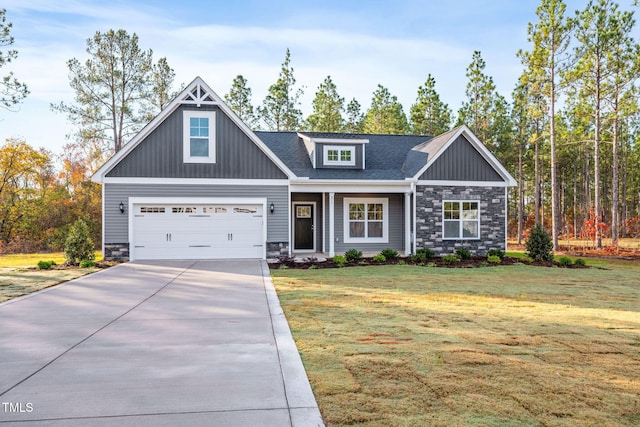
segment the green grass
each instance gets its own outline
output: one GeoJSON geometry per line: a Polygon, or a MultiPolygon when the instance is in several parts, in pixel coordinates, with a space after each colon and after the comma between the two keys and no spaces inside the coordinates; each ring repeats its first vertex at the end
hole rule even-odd
{"type": "MultiPolygon", "coordinates": [[[[38,261],[44,260],[45,261],[53,260],[58,264],[63,264],[65,261],[64,252],[54,252],[52,253],[19,254],[12,254],[0,255],[0,268],[7,267],[32,267],[36,265],[38,261]]],[[[96,260],[102,260],[102,255],[101,251],[95,251],[96,260]]]]}
{"type": "Polygon", "coordinates": [[[334,269],[272,271],[278,294],[304,362],[323,416],[329,426],[502,425],[638,425],[640,421],[640,286],[638,279],[639,267],[607,264],[607,269],[574,269],[516,266],[469,269],[428,268],[404,265],[334,269]]]}

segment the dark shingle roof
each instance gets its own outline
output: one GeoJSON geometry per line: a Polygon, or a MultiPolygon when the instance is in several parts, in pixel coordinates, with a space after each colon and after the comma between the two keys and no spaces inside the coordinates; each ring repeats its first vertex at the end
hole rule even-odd
{"type": "Polygon", "coordinates": [[[378,135],[304,132],[304,135],[314,138],[359,139],[369,139],[366,148],[365,170],[347,169],[314,169],[302,139],[294,132],[266,132],[258,131],[254,133],[299,177],[308,177],[313,179],[376,180],[403,180],[407,177],[413,176],[426,162],[428,154],[420,151],[412,151],[413,148],[433,138],[428,136],[400,135],[378,135]]]}

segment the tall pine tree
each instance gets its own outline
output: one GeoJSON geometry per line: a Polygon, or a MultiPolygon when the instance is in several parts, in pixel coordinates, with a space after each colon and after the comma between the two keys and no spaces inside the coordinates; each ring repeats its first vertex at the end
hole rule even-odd
{"type": "Polygon", "coordinates": [[[297,131],[301,127],[302,117],[302,113],[299,108],[299,100],[303,93],[302,88],[295,89],[296,80],[293,74],[294,70],[291,65],[290,50],[287,48],[284,61],[277,81],[269,87],[267,96],[265,98],[262,106],[259,110],[260,116],[268,129],[278,131],[297,131]]]}
{"type": "Polygon", "coordinates": [[[365,133],[380,134],[404,134],[408,133],[409,127],[402,105],[398,102],[396,95],[391,95],[388,89],[379,84],[373,95],[371,106],[365,115],[363,128],[365,133]]]}
{"type": "Polygon", "coordinates": [[[439,135],[449,130],[452,122],[452,111],[446,103],[442,102],[439,95],[435,89],[435,78],[429,73],[425,83],[418,88],[416,103],[412,105],[410,110],[411,126],[411,133],[418,135],[439,135]]]}
{"type": "Polygon", "coordinates": [[[337,89],[330,76],[327,76],[323,82],[319,86],[313,101],[313,113],[306,119],[306,127],[309,131],[324,132],[341,132],[344,127],[344,120],[342,114],[344,110],[344,98],[339,96],[337,89]]]}
{"type": "Polygon", "coordinates": [[[234,79],[231,87],[229,91],[225,96],[225,101],[238,117],[246,123],[251,128],[255,127],[257,121],[251,99],[252,93],[251,88],[248,86],[247,81],[242,75],[237,75],[234,79]]]}

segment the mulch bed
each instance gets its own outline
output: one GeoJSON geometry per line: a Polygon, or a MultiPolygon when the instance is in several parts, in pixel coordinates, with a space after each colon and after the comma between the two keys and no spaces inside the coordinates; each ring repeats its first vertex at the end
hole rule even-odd
{"type": "MultiPolygon", "coordinates": [[[[456,268],[468,268],[489,267],[522,264],[545,267],[561,266],[557,261],[549,262],[526,262],[521,259],[506,256],[502,258],[501,263],[488,263],[486,257],[478,256],[474,256],[469,259],[463,260],[459,260],[453,263],[446,263],[440,257],[435,257],[426,261],[425,263],[415,262],[408,258],[402,258],[387,260],[384,262],[375,262],[370,258],[363,258],[358,261],[347,262],[344,267],[362,266],[393,265],[401,264],[408,265],[417,265],[429,267],[456,268]]],[[[342,268],[329,258],[325,261],[319,261],[312,258],[308,258],[301,262],[289,257],[282,257],[279,262],[275,262],[269,263],[270,269],[277,269],[284,265],[288,268],[301,269],[309,269],[342,268]]],[[[588,266],[572,265],[564,268],[591,268],[588,266]]]]}

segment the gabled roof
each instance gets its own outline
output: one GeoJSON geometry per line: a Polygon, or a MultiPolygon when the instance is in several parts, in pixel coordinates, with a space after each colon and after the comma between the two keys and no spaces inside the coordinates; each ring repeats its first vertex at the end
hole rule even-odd
{"type": "Polygon", "coordinates": [[[420,145],[413,148],[412,151],[427,154],[427,161],[412,177],[418,179],[430,166],[434,164],[437,160],[459,136],[464,136],[469,142],[487,162],[503,179],[508,186],[514,186],[518,184],[513,177],[478,138],[471,131],[466,125],[462,125],[436,137],[426,143],[420,145]]]}
{"type": "Polygon", "coordinates": [[[96,182],[102,182],[107,173],[110,171],[137,146],[171,114],[181,105],[215,105],[221,109],[265,154],[272,161],[289,177],[294,177],[293,173],[278,156],[273,153],[263,142],[225,103],[200,77],[197,77],[181,92],[152,120],[126,144],[119,152],[115,154],[93,174],[92,180],[96,182]]]}

